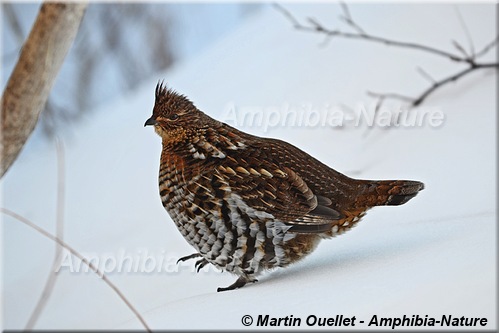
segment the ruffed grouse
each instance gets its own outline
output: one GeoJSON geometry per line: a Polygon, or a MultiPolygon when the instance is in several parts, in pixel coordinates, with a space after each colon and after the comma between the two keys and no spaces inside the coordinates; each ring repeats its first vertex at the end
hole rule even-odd
{"type": "Polygon", "coordinates": [[[403,180],[383,180],[379,181],[352,179],[336,171],[287,142],[250,135],[209,117],[198,109],[189,99],[158,83],[155,95],[155,104],[152,117],[147,120],[145,125],[152,125],[162,139],[162,150],[159,174],[159,190],[162,203],[183,236],[196,250],[195,254],[179,259],[180,261],[200,257],[196,264],[199,270],[208,263],[237,275],[238,279],[233,284],[217,291],[231,290],[242,287],[248,282],[255,282],[257,276],[267,269],[286,266],[310,254],[322,239],[336,236],[353,227],[370,207],[384,205],[402,205],[415,196],[425,187],[422,182],[403,180]]]}

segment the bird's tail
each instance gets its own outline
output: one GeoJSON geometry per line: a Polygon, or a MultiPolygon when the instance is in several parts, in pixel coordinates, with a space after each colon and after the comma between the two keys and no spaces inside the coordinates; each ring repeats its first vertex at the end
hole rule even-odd
{"type": "Polygon", "coordinates": [[[358,200],[363,202],[357,202],[357,205],[360,205],[368,207],[388,205],[402,205],[417,195],[419,191],[424,190],[424,184],[418,181],[402,180],[383,180],[381,181],[364,181],[365,189],[364,195],[360,196],[358,200]]]}

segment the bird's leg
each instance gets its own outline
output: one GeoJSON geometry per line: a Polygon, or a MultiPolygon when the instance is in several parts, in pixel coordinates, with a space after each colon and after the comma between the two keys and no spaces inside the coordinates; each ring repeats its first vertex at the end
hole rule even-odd
{"type": "Polygon", "coordinates": [[[177,265],[180,262],[182,262],[195,258],[203,256],[199,253],[195,253],[193,254],[179,258],[176,263],[177,265]]]}
{"type": "Polygon", "coordinates": [[[198,260],[195,264],[196,269],[197,267],[197,272],[199,272],[205,265],[209,263],[205,258],[198,260]]]}
{"type": "Polygon", "coordinates": [[[227,287],[221,287],[217,288],[217,292],[227,291],[236,289],[241,288],[247,284],[245,283],[252,282],[257,282],[259,281],[255,278],[251,278],[247,276],[243,275],[239,277],[234,283],[227,287]]]}

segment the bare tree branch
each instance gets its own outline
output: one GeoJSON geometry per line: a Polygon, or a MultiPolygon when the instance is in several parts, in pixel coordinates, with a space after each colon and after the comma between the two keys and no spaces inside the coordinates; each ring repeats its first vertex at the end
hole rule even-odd
{"type": "Polygon", "coordinates": [[[47,238],[55,242],[67,250],[73,255],[79,259],[105,282],[119,297],[127,306],[134,314],[148,332],[152,332],[148,325],[140,314],[114,283],[112,283],[106,275],[96,266],[90,261],[72,247],[67,243],[49,233],[49,232],[33,223],[26,218],[6,208],[0,207],[0,212],[11,217],[33,229],[47,238]]]}
{"type": "Polygon", "coordinates": [[[50,91],[67,52],[73,41],[88,3],[74,3],[44,3],[41,7],[40,11],[31,31],[23,47],[18,61],[8,81],[1,100],[1,128],[0,149],[0,179],[15,160],[36,125],[39,115],[47,100],[50,91]]]}
{"type": "MultiPolygon", "coordinates": [[[[56,230],[56,237],[62,241],[63,241],[63,234],[64,212],[65,204],[64,200],[65,196],[65,167],[64,148],[62,142],[56,139],[57,163],[57,181],[56,230]]],[[[41,295],[26,325],[25,330],[32,330],[38,320],[39,317],[43,311],[55,285],[56,280],[58,276],[57,267],[59,267],[62,260],[62,251],[63,247],[59,244],[56,244],[55,254],[51,269],[41,295]]]]}
{"type": "Polygon", "coordinates": [[[353,20],[348,7],[344,2],[340,2],[340,4],[344,13],[344,15],[339,17],[344,20],[343,21],[349,25],[361,35],[365,35],[365,31],[353,20]]]}
{"type": "MultiPolygon", "coordinates": [[[[315,19],[311,18],[307,19],[308,23],[314,23],[310,26],[301,24],[290,12],[280,5],[275,3],[274,7],[293,23],[293,27],[298,30],[320,33],[335,36],[352,39],[359,39],[367,41],[405,48],[410,48],[445,57],[457,62],[469,62],[468,58],[439,49],[418,43],[401,41],[373,35],[368,33],[361,33],[357,32],[353,33],[349,32],[345,32],[338,29],[330,29],[326,28],[315,19]]],[[[348,24],[350,25],[360,26],[350,17],[351,23],[348,24]]],[[[343,6],[347,6],[344,3],[343,6]]]]}
{"type": "Polygon", "coordinates": [[[493,63],[485,63],[483,64],[478,64],[474,66],[470,66],[454,74],[435,82],[428,88],[424,90],[421,94],[416,97],[410,97],[395,93],[382,93],[368,92],[368,96],[369,95],[373,97],[382,98],[384,100],[388,98],[401,100],[407,102],[409,102],[411,107],[415,107],[421,105],[429,95],[442,86],[451,82],[456,81],[462,77],[478,69],[485,68],[497,68],[499,64],[493,63]]]}
{"type": "Polygon", "coordinates": [[[274,4],[274,7],[293,23],[293,27],[298,30],[313,32],[323,34],[329,37],[336,36],[349,39],[357,39],[405,48],[417,50],[447,58],[452,61],[468,64],[466,68],[440,80],[436,80],[424,70],[418,67],[418,72],[432,84],[419,95],[415,97],[411,97],[396,93],[376,93],[368,91],[368,95],[377,98],[377,109],[379,109],[386,99],[395,99],[408,102],[412,108],[420,105],[433,93],[442,86],[454,81],[456,81],[474,71],[481,69],[492,68],[499,69],[499,62],[491,63],[480,63],[475,60],[484,55],[497,45],[499,40],[499,36],[480,50],[476,52],[469,30],[459,10],[456,8],[459,19],[467,38],[470,50],[466,51],[464,47],[456,41],[452,39],[452,43],[461,55],[451,53],[440,49],[417,43],[400,41],[386,38],[369,34],[364,30],[354,21],[346,3],[340,3],[344,14],[341,19],[356,31],[355,33],[345,32],[338,29],[328,29],[315,19],[311,18],[307,18],[308,25],[304,25],[287,10],[278,4],[274,4]]]}

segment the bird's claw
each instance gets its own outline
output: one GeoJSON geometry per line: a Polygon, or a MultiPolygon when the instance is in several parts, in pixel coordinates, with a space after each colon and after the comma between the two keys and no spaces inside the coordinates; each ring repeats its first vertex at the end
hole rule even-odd
{"type": "MultiPolygon", "coordinates": [[[[181,262],[200,257],[202,257],[203,256],[199,253],[195,253],[190,255],[182,257],[177,260],[177,264],[179,264],[181,262]]],[[[197,260],[195,264],[196,272],[199,272],[205,265],[209,263],[205,258],[204,258],[197,260]]]]}
{"type": "Polygon", "coordinates": [[[199,253],[195,253],[193,254],[179,258],[176,263],[176,264],[180,264],[178,263],[183,262],[194,258],[201,257],[201,254],[199,253]]]}
{"type": "Polygon", "coordinates": [[[199,272],[205,265],[209,263],[205,258],[198,260],[195,264],[196,272],[199,272]]]}

